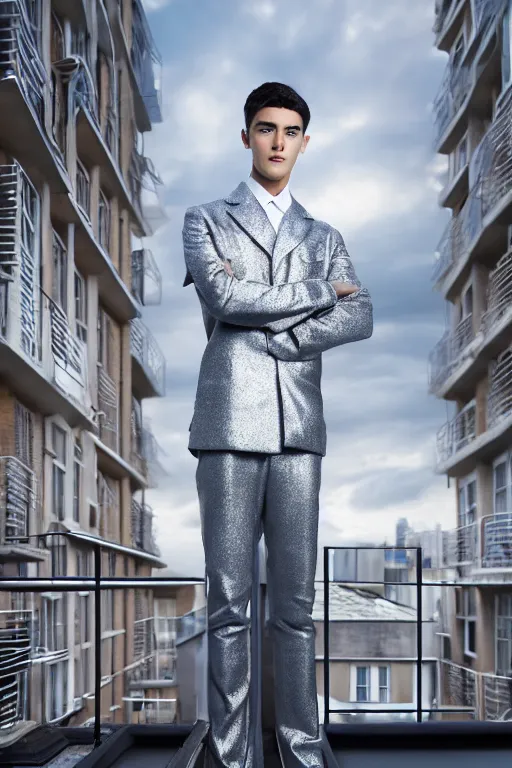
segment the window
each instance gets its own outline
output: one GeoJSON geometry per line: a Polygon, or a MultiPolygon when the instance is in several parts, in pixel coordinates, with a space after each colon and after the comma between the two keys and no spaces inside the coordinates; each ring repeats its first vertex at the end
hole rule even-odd
{"type": "Polygon", "coordinates": [[[63,242],[54,230],[53,233],[52,250],[53,264],[52,287],[52,299],[66,314],[68,305],[67,298],[67,252],[63,242]]]}
{"type": "Polygon", "coordinates": [[[90,182],[89,175],[84,165],[77,158],[76,199],[77,203],[86,216],[90,221],[90,182]]]}
{"type": "Polygon", "coordinates": [[[42,635],[43,645],[50,653],[67,649],[67,595],[62,593],[53,593],[52,596],[43,596],[42,602],[43,610],[43,622],[42,635]]]}
{"type": "Polygon", "coordinates": [[[464,478],[461,482],[459,488],[459,523],[461,527],[465,527],[474,523],[476,519],[477,515],[476,486],[476,480],[473,475],[469,478],[464,478]]]}
{"type": "Polygon", "coordinates": [[[83,453],[80,439],[75,439],[73,471],[73,518],[76,522],[80,522],[80,510],[81,488],[81,481],[83,464],[82,461],[82,453],[83,453]]]}
{"type": "Polygon", "coordinates": [[[450,178],[454,179],[468,163],[468,140],[467,135],[465,135],[451,154],[450,153],[449,162],[450,178]]]}
{"type": "Polygon", "coordinates": [[[512,676],[512,594],[510,593],[496,595],[496,674],[507,677],[512,676]]]}
{"type": "Polygon", "coordinates": [[[104,250],[108,252],[110,247],[110,225],[111,221],[110,204],[104,193],[100,189],[99,198],[98,223],[98,230],[99,241],[104,250]]]}
{"type": "Polygon", "coordinates": [[[368,667],[357,667],[356,674],[357,674],[356,693],[356,698],[357,702],[365,702],[369,701],[369,671],[370,671],[368,667]]]}
{"type": "Polygon", "coordinates": [[[75,302],[76,335],[82,342],[87,343],[87,286],[85,278],[77,271],[75,269],[75,280],[74,284],[75,302]]]}
{"type": "Polygon", "coordinates": [[[456,601],[457,619],[461,622],[462,626],[463,644],[465,656],[474,658],[477,656],[476,633],[477,612],[476,607],[476,589],[472,587],[456,590],[456,601]]]}
{"type": "Polygon", "coordinates": [[[50,722],[64,715],[67,708],[67,676],[68,660],[58,662],[46,665],[46,713],[45,711],[46,720],[50,722]]]}
{"type": "Polygon", "coordinates": [[[391,701],[390,692],[390,667],[385,665],[373,666],[363,665],[352,665],[350,675],[350,700],[360,703],[370,703],[374,704],[383,703],[388,703],[391,701]]]}
{"type": "Polygon", "coordinates": [[[19,402],[15,403],[15,445],[16,457],[24,464],[29,467],[33,467],[33,414],[19,402]]]}
{"type": "Polygon", "coordinates": [[[54,454],[52,472],[52,503],[53,513],[61,522],[65,517],[65,487],[66,465],[66,432],[53,423],[52,428],[52,448],[54,454]]]}
{"type": "Polygon", "coordinates": [[[494,462],[493,469],[494,511],[495,516],[496,515],[512,512],[512,452],[511,452],[500,457],[494,462]]]}
{"type": "Polygon", "coordinates": [[[100,306],[98,313],[98,325],[97,329],[98,337],[98,363],[103,366],[106,372],[110,373],[112,364],[112,340],[113,332],[112,321],[108,314],[100,306]]]}
{"type": "Polygon", "coordinates": [[[378,667],[379,683],[379,703],[389,703],[389,667],[385,666],[378,667]]]}

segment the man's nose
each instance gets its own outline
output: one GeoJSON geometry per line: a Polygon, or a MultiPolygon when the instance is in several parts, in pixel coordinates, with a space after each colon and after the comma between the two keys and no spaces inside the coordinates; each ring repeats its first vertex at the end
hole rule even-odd
{"type": "Polygon", "coordinates": [[[278,151],[282,150],[284,146],[284,135],[280,135],[278,134],[273,145],[273,150],[278,151]]]}

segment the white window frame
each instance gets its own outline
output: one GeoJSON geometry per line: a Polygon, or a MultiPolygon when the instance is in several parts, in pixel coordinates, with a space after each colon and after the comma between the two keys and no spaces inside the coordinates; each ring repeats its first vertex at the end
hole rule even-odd
{"type": "Polygon", "coordinates": [[[52,472],[51,483],[52,491],[51,495],[52,511],[52,515],[61,522],[66,518],[66,503],[67,457],[68,444],[69,436],[68,432],[55,422],[51,422],[51,437],[52,459],[52,472]],[[61,474],[62,490],[62,510],[57,509],[55,494],[56,486],[56,476],[57,472],[61,474]],[[63,435],[64,443],[64,458],[66,463],[63,463],[55,450],[56,446],[55,435],[57,431],[63,435]]]}
{"type": "Polygon", "coordinates": [[[454,180],[469,163],[469,137],[467,131],[458,143],[455,149],[449,156],[449,176],[450,180],[454,180]],[[461,150],[463,145],[465,145],[465,157],[464,162],[461,162],[461,157],[462,153],[461,150]]]}
{"type": "Polygon", "coordinates": [[[84,477],[83,446],[80,438],[75,436],[73,448],[74,449],[73,464],[73,503],[72,516],[74,521],[80,523],[82,506],[82,494],[84,477]],[[78,473],[78,488],[76,487],[77,471],[78,473]]]}
{"type": "Polygon", "coordinates": [[[98,213],[98,241],[100,245],[106,253],[110,253],[111,237],[111,206],[110,201],[102,189],[99,190],[98,213]]]}
{"type": "Polygon", "coordinates": [[[459,481],[459,490],[457,502],[458,506],[458,519],[459,527],[465,527],[476,522],[478,514],[478,482],[476,472],[472,472],[459,481]],[[474,503],[470,505],[468,502],[468,487],[474,483],[475,485],[474,503]],[[461,495],[463,499],[461,502],[461,495]]]}
{"type": "Polygon", "coordinates": [[[88,309],[87,282],[85,277],[75,268],[74,279],[74,291],[75,313],[75,332],[77,337],[85,344],[87,343],[88,327],[88,309]]]}
{"type": "Polygon", "coordinates": [[[350,702],[357,704],[375,704],[390,703],[391,699],[391,669],[389,664],[377,664],[365,663],[364,661],[360,663],[352,663],[350,667],[350,702]],[[366,685],[362,686],[358,685],[358,669],[366,669],[366,685]],[[358,700],[358,688],[366,688],[366,700],[358,700]],[[381,686],[381,669],[386,670],[386,686],[381,686]],[[385,697],[385,701],[382,700],[382,690],[386,690],[385,697]]]}
{"type": "Polygon", "coordinates": [[[512,593],[506,593],[503,595],[495,595],[495,674],[507,677],[512,676],[512,593]],[[505,644],[508,649],[506,655],[508,658],[508,667],[501,669],[498,663],[500,642],[505,644]],[[508,597],[509,608],[507,613],[500,613],[500,597],[508,597]],[[503,636],[499,637],[500,633],[503,636]]]}
{"type": "Polygon", "coordinates": [[[457,619],[463,622],[463,639],[464,655],[470,658],[477,658],[476,629],[477,625],[476,604],[476,589],[473,587],[463,587],[460,592],[462,600],[462,613],[457,614],[457,619]],[[470,634],[470,625],[474,624],[474,629],[475,645],[476,651],[472,651],[469,646],[470,634]],[[470,590],[472,590],[475,598],[475,613],[469,613],[469,602],[470,590]]]}
{"type": "Polygon", "coordinates": [[[68,673],[69,659],[44,664],[46,689],[45,712],[47,721],[51,722],[61,717],[66,713],[67,709],[68,688],[67,681],[69,677],[68,673]],[[58,676],[57,685],[54,686],[51,675],[51,670],[55,670],[56,675],[58,676]],[[56,713],[52,712],[52,698],[57,695],[56,713]]]}
{"type": "Polygon", "coordinates": [[[492,466],[493,477],[492,481],[493,485],[493,515],[495,516],[499,514],[512,514],[512,451],[507,451],[494,459],[492,466]],[[496,502],[496,495],[497,491],[496,482],[496,468],[505,463],[505,485],[499,491],[504,491],[505,499],[505,508],[503,512],[498,512],[496,502]]]}

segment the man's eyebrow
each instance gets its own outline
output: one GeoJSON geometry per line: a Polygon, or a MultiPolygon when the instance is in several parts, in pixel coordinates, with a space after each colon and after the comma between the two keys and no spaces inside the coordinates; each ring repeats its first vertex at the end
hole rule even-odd
{"type": "MultiPolygon", "coordinates": [[[[264,127],[276,128],[277,126],[275,123],[267,121],[258,121],[255,125],[255,127],[266,126],[264,127]]],[[[300,131],[301,127],[299,125],[295,125],[291,126],[292,125],[288,126],[285,126],[285,130],[295,129],[300,131]]]]}

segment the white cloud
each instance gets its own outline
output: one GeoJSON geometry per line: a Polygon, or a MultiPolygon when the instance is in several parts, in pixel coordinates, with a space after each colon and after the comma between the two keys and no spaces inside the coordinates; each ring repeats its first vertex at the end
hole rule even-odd
{"type": "Polygon", "coordinates": [[[256,18],[261,21],[267,21],[272,19],[275,17],[277,10],[277,6],[275,2],[271,2],[271,0],[259,0],[259,1],[247,4],[245,7],[246,12],[247,12],[256,18]]]}
{"type": "Polygon", "coordinates": [[[173,0],[142,0],[142,3],[145,9],[149,12],[160,10],[169,5],[173,0]]]}

